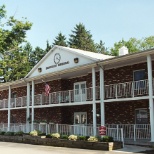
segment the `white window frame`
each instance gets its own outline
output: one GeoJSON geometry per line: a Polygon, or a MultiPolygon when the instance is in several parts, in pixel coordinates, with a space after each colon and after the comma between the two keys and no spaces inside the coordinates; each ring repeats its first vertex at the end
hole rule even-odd
{"type": "MultiPolygon", "coordinates": [[[[137,69],[139,70],[134,70],[133,73],[133,82],[136,82],[134,79],[134,73],[140,71],[144,70],[145,72],[145,69],[137,69]]],[[[138,90],[138,89],[135,85],[135,83],[134,84],[134,90],[138,90]]],[[[145,89],[146,87],[147,86],[143,87],[140,87],[140,89],[145,89]]],[[[139,81],[144,81],[142,80],[136,80],[139,81]]],[[[144,80],[145,80],[145,79],[144,78],[144,80]]]]}
{"type": "Polygon", "coordinates": [[[138,111],[142,110],[146,110],[147,114],[147,121],[148,119],[148,109],[146,108],[136,108],[135,111],[135,124],[138,124],[136,120],[137,119],[136,115],[137,117],[136,113],[137,109],[138,111]]]}
{"type": "MultiPolygon", "coordinates": [[[[75,95],[75,86],[78,85],[79,85],[79,95],[81,98],[81,103],[83,100],[81,96],[80,89],[81,91],[81,84],[85,84],[85,96],[87,97],[86,88],[87,88],[86,83],[86,81],[83,81],[79,82],[75,82],[74,85],[74,97],[75,95]]],[[[86,98],[86,99],[87,99],[87,98],[86,98]]]]}
{"type": "MultiPolygon", "coordinates": [[[[87,112],[74,112],[74,124],[77,125],[86,125],[87,124],[87,112]],[[75,124],[75,116],[78,114],[81,116],[83,114],[85,114],[86,116],[86,123],[82,124],[83,123],[75,124]]],[[[81,118],[81,117],[80,117],[80,118],[81,118]]]]}

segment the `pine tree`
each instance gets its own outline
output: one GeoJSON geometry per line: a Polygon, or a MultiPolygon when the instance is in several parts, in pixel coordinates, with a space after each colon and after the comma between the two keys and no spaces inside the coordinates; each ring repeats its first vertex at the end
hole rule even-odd
{"type": "Polygon", "coordinates": [[[54,41],[53,45],[66,46],[67,46],[66,39],[65,35],[64,35],[60,32],[58,35],[58,37],[57,35],[54,41]]]}
{"type": "Polygon", "coordinates": [[[90,31],[87,31],[84,25],[80,23],[74,27],[74,30],[72,30],[72,34],[70,36],[69,41],[68,43],[70,47],[75,48],[76,48],[89,51],[96,52],[95,44],[93,40],[92,39],[92,34],[91,36],[90,31]]]}

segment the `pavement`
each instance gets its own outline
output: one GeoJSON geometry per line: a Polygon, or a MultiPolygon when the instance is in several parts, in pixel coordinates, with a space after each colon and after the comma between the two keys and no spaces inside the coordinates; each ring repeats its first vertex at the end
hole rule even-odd
{"type": "Polygon", "coordinates": [[[141,146],[129,145],[125,145],[124,148],[116,150],[114,150],[111,152],[118,154],[118,153],[121,154],[119,153],[124,154],[122,153],[126,154],[124,153],[130,153],[130,154],[134,153],[139,154],[154,154],[154,149],[152,148],[141,146]]]}
{"type": "Polygon", "coordinates": [[[22,144],[18,143],[4,142],[0,142],[0,153],[8,154],[12,153],[10,154],[135,154],[154,154],[154,149],[146,147],[140,146],[127,145],[122,149],[110,151],[92,150],[81,149],[69,148],[60,147],[44,146],[38,145],[22,144]]]}

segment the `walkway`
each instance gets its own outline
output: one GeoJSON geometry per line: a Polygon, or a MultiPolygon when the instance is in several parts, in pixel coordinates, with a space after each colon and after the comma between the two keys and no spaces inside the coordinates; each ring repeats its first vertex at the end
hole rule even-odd
{"type": "Polygon", "coordinates": [[[136,154],[154,154],[154,151],[148,152],[146,152],[146,150],[151,150],[150,148],[140,147],[127,145],[124,149],[117,150],[109,152],[107,151],[92,150],[78,149],[67,148],[55,147],[48,146],[32,145],[26,144],[14,143],[4,142],[0,142],[0,145],[1,153],[8,154],[42,154],[76,154],[128,154],[128,153],[130,154],[138,152],[138,153],[136,154]],[[140,151],[144,151],[144,152],[139,152],[140,151]]]}

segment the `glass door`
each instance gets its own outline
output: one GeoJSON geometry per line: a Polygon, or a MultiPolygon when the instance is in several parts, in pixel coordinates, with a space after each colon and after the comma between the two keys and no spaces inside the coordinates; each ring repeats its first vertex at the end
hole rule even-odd
{"type": "Polygon", "coordinates": [[[74,115],[74,134],[81,135],[85,135],[86,137],[87,129],[86,125],[87,123],[87,112],[75,112],[74,115]]]}
{"type": "Polygon", "coordinates": [[[76,82],[78,83],[74,83],[74,100],[75,102],[79,102],[86,101],[86,82],[76,82]]]}

